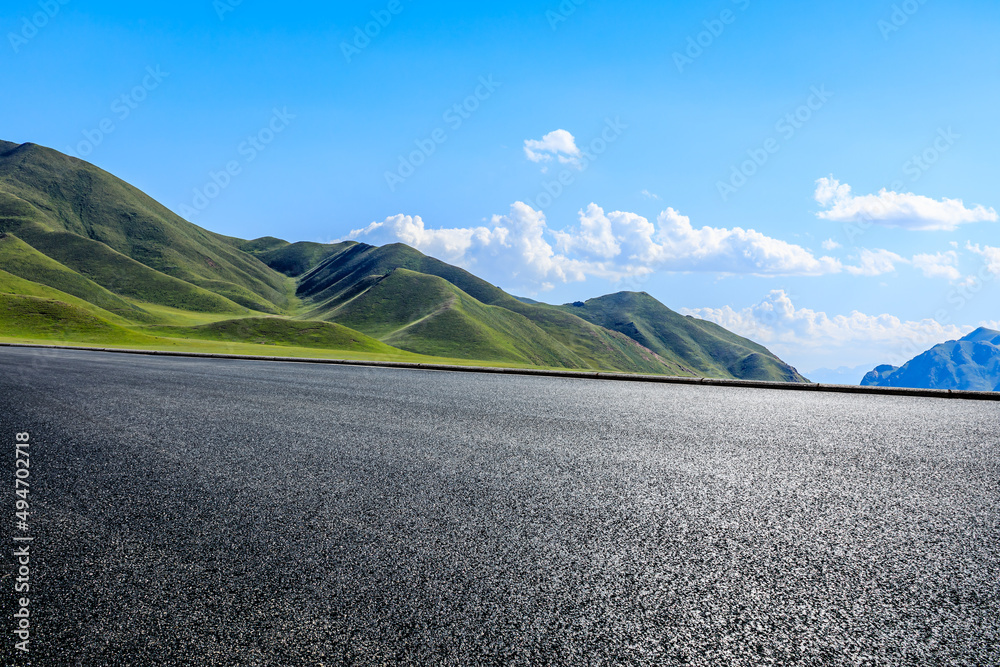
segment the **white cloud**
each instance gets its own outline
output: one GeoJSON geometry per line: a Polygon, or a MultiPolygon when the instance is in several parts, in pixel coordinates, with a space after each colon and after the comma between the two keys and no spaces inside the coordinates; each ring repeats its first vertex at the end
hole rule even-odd
{"type": "MultiPolygon", "coordinates": [[[[647,275],[653,272],[709,272],[766,276],[816,276],[841,272],[845,268],[839,260],[815,256],[805,248],[744,228],[693,227],[689,218],[668,207],[654,223],[639,214],[620,211],[608,213],[594,203],[579,212],[578,225],[560,230],[549,228],[545,215],[518,201],[506,215],[494,216],[487,225],[463,228],[428,228],[419,216],[398,215],[351,232],[349,238],[377,244],[403,242],[439,259],[481,272],[491,280],[513,281],[520,290],[543,289],[557,282],[584,281],[589,275],[614,280],[647,275]]],[[[869,271],[862,275],[878,275],[869,271]]]]}
{"type": "MultiPolygon", "coordinates": [[[[708,271],[762,275],[820,275],[840,272],[842,267],[839,261],[828,257],[817,258],[805,248],[769,237],[759,232],[736,227],[731,229],[707,227],[694,229],[689,218],[669,207],[658,218],[659,227],[655,235],[646,238],[647,246],[643,255],[662,268],[674,271],[708,271]]],[[[629,214],[611,213],[612,219],[629,214]]]]}
{"type": "Polygon", "coordinates": [[[503,242],[507,230],[498,230],[485,227],[442,229],[427,229],[421,216],[396,215],[388,218],[382,222],[374,222],[362,229],[352,230],[347,238],[352,239],[367,238],[377,244],[401,242],[446,262],[462,262],[473,246],[489,246],[496,242],[503,242]]]}
{"type": "Polygon", "coordinates": [[[958,261],[958,254],[954,251],[943,252],[943,253],[915,255],[912,260],[913,266],[920,271],[928,278],[943,278],[951,281],[955,281],[961,278],[961,273],[957,267],[958,261]]]}
{"type": "Polygon", "coordinates": [[[785,360],[803,367],[872,365],[888,363],[899,365],[939,343],[960,338],[974,330],[973,326],[943,325],[935,320],[905,321],[889,314],[869,315],[855,310],[848,315],[831,316],[823,312],[796,307],[788,294],[782,290],[774,290],[760,303],[738,311],[728,306],[721,308],[684,309],[681,313],[711,321],[766,346],[785,360]]]}
{"type": "Polygon", "coordinates": [[[907,263],[907,260],[895,253],[882,249],[875,250],[861,249],[858,266],[844,266],[851,275],[873,277],[896,271],[896,263],[907,263]]]}
{"type": "Polygon", "coordinates": [[[841,249],[842,245],[832,239],[828,239],[822,243],[822,247],[827,251],[832,251],[837,249],[841,249]]]}
{"type": "Polygon", "coordinates": [[[916,194],[891,192],[883,189],[876,195],[854,196],[850,186],[831,177],[818,179],[815,200],[827,209],[816,214],[819,218],[837,222],[862,223],[868,222],[888,227],[897,227],[912,230],[937,230],[950,231],[965,223],[984,222],[997,222],[1000,218],[994,209],[977,205],[968,209],[961,199],[951,199],[945,198],[940,201],[916,194]]]}
{"type": "MultiPolygon", "coordinates": [[[[544,214],[518,201],[511,208],[508,214],[492,216],[488,227],[428,229],[420,216],[397,215],[353,231],[347,238],[378,244],[402,242],[438,259],[482,272],[486,277],[496,280],[501,278],[513,287],[534,293],[538,290],[552,289],[554,282],[576,282],[585,280],[588,275],[619,279],[621,274],[600,262],[571,258],[556,252],[545,237],[549,232],[544,214]]],[[[608,241],[599,222],[594,225],[584,222],[584,231],[577,234],[568,246],[573,249],[583,246],[591,250],[591,255],[599,256],[610,251],[599,244],[608,241]]]]}
{"type": "Polygon", "coordinates": [[[581,228],[557,233],[560,248],[566,251],[578,250],[607,259],[615,258],[626,275],[656,270],[676,272],[704,271],[737,274],[772,275],[819,275],[841,272],[841,262],[828,257],[817,258],[804,248],[773,238],[752,230],[705,227],[694,229],[689,218],[670,207],[660,214],[655,224],[639,214],[620,211],[607,213],[594,203],[580,213],[581,228]]]}
{"type": "Polygon", "coordinates": [[[587,255],[607,259],[613,258],[621,254],[621,246],[614,233],[611,221],[604,215],[604,211],[592,202],[585,211],[580,211],[580,228],[567,231],[554,231],[559,248],[566,252],[580,252],[587,255]]]}
{"type": "Polygon", "coordinates": [[[648,189],[644,189],[640,193],[646,197],[646,198],[659,201],[662,198],[658,195],[649,191],[648,189]]]}
{"type": "Polygon", "coordinates": [[[576,144],[575,137],[566,130],[559,129],[547,134],[540,140],[525,140],[524,145],[524,151],[527,158],[531,161],[537,163],[544,163],[557,159],[562,164],[572,165],[580,168],[582,164],[580,159],[582,154],[576,144]]]}
{"type": "Polygon", "coordinates": [[[981,257],[985,260],[987,270],[995,276],[1000,276],[1000,247],[982,246],[969,242],[966,247],[968,250],[981,257]]]}

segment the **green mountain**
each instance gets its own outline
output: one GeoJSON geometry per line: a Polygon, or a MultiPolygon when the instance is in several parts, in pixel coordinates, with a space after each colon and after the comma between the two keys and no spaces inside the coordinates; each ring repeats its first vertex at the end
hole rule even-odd
{"type": "Polygon", "coordinates": [[[356,243],[352,241],[337,244],[323,244],[312,242],[306,242],[288,243],[281,240],[282,245],[275,245],[272,239],[259,239],[245,244],[245,248],[273,269],[291,277],[298,277],[320,263],[328,257],[334,255],[356,243]],[[263,242],[270,242],[271,247],[259,250],[253,249],[264,246],[263,242]]]}
{"type": "Polygon", "coordinates": [[[582,307],[557,307],[515,297],[460,268],[439,261],[400,243],[377,248],[362,243],[332,248],[328,257],[300,276],[298,296],[312,306],[308,317],[339,322],[412,352],[484,359],[514,359],[540,365],[682,375],[806,382],[802,376],[764,348],[711,323],[679,316],[648,295],[620,294],[593,300],[582,307]],[[452,332],[466,331],[461,340],[474,342],[465,350],[455,347],[452,332]]]}
{"type": "Polygon", "coordinates": [[[777,380],[787,382],[808,382],[796,370],[782,361],[765,348],[708,321],[683,316],[671,310],[646,293],[623,292],[561,307],[565,312],[569,312],[597,325],[622,333],[666,359],[695,371],[700,375],[711,377],[732,377],[757,380],[777,380]]]}
{"type": "Polygon", "coordinates": [[[164,305],[222,312],[244,312],[250,310],[273,313],[288,305],[289,286],[284,278],[230,240],[187,222],[135,188],[92,165],[41,146],[0,142],[0,232],[13,234],[37,250],[113,292],[164,305]],[[219,299],[211,299],[204,292],[216,294],[219,299]]]}
{"type": "Polygon", "coordinates": [[[980,328],[962,339],[941,344],[916,357],[901,367],[880,366],[868,374],[862,382],[862,386],[902,387],[932,389],[983,391],[1000,391],[1000,331],[980,328]]]}
{"type": "Polygon", "coordinates": [[[361,358],[438,361],[800,382],[805,379],[762,347],[709,323],[679,316],[648,295],[620,294],[593,300],[582,306],[553,306],[515,297],[474,275],[400,244],[377,247],[350,241],[336,244],[292,243],[274,237],[246,240],[215,234],[187,222],[130,185],[92,165],[37,145],[0,142],[0,338],[171,349],[217,350],[275,354],[266,347],[280,346],[296,354],[348,354],[361,358]]]}
{"type": "Polygon", "coordinates": [[[339,322],[411,352],[487,361],[521,363],[553,367],[683,375],[694,375],[690,370],[662,359],[630,339],[548,306],[526,304],[464,270],[425,255],[401,243],[377,247],[364,244],[344,245],[299,278],[298,296],[310,306],[306,317],[339,322]]]}

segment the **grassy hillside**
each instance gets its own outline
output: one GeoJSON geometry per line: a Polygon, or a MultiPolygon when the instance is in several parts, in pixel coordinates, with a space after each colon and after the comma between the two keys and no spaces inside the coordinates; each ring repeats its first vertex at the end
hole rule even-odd
{"type": "Polygon", "coordinates": [[[297,277],[307,272],[328,258],[339,254],[357,243],[352,241],[336,244],[322,244],[310,242],[300,242],[272,248],[255,253],[259,259],[273,269],[290,277],[297,277]]]}
{"type": "Polygon", "coordinates": [[[145,330],[166,337],[249,343],[260,345],[274,345],[387,354],[399,353],[399,350],[344,326],[326,322],[289,320],[281,318],[240,318],[191,327],[150,327],[145,330]]]}
{"type": "Polygon", "coordinates": [[[187,310],[237,314],[248,314],[248,308],[216,293],[150,268],[117,252],[105,244],[66,232],[44,232],[35,224],[25,224],[18,229],[22,238],[34,248],[100,286],[117,295],[143,301],[187,310]]]}
{"type": "Polygon", "coordinates": [[[484,305],[441,278],[397,268],[385,276],[361,282],[357,293],[349,293],[340,306],[326,309],[326,316],[353,328],[377,337],[398,348],[424,354],[481,360],[518,362],[544,366],[570,366],[577,363],[558,343],[527,319],[506,309],[484,305]]]}
{"type": "Polygon", "coordinates": [[[114,313],[103,309],[87,301],[45,285],[27,280],[0,269],[0,294],[35,297],[62,302],[85,311],[99,318],[118,325],[131,326],[133,322],[114,313]]]}
{"type": "Polygon", "coordinates": [[[359,289],[366,289],[369,282],[401,268],[425,275],[441,278],[481,305],[498,307],[520,316],[542,331],[568,367],[586,369],[679,375],[695,375],[692,371],[679,364],[661,358],[628,337],[607,330],[550,306],[524,303],[495,286],[458,267],[449,265],[402,244],[375,247],[365,244],[357,244],[327,259],[301,277],[299,281],[299,296],[316,305],[308,316],[340,321],[338,313],[342,303],[355,297],[359,289]]]}
{"type": "Polygon", "coordinates": [[[762,346],[739,336],[713,323],[681,315],[671,310],[646,293],[623,292],[590,300],[584,303],[559,307],[565,312],[570,312],[598,325],[620,332],[668,359],[692,369],[705,376],[792,382],[806,381],[796,370],[783,362],[762,346]]]}
{"type": "MultiPolygon", "coordinates": [[[[805,378],[761,346],[708,322],[680,316],[648,295],[614,295],[589,301],[584,307],[558,307],[518,299],[462,269],[442,263],[400,243],[381,247],[357,244],[326,259],[302,276],[299,282],[299,295],[317,305],[309,316],[342,321],[363,330],[367,323],[341,320],[345,316],[344,304],[371,287],[373,282],[400,268],[441,278],[482,305],[499,307],[523,317],[559,346],[561,362],[580,368],[610,368],[638,372],[653,372],[714,377],[803,382],[805,378]]],[[[369,333],[380,336],[395,327],[427,314],[401,312],[394,306],[401,319],[387,324],[388,329],[372,328],[369,333]]],[[[419,348],[424,325],[413,328],[404,343],[419,348]]],[[[444,296],[438,295],[424,310],[441,309],[444,296]]],[[[450,314],[457,327],[459,319],[450,314]]]]}
{"type": "Polygon", "coordinates": [[[39,252],[13,235],[0,234],[0,265],[7,272],[28,281],[47,286],[64,293],[75,296],[97,307],[126,319],[145,321],[152,319],[147,312],[56,261],[39,252]]]}
{"type": "Polygon", "coordinates": [[[255,257],[235,247],[226,240],[184,220],[135,188],[90,164],[37,145],[2,142],[0,146],[0,232],[10,232],[39,247],[21,228],[27,223],[37,223],[39,231],[62,232],[101,243],[121,254],[166,275],[221,294],[256,310],[266,302],[272,310],[286,306],[287,295],[282,277],[255,257]]]}
{"type": "Polygon", "coordinates": [[[124,344],[141,345],[151,343],[151,338],[97,316],[89,309],[50,298],[0,293],[0,337],[20,339],[25,338],[46,341],[71,341],[94,344],[124,344]]]}

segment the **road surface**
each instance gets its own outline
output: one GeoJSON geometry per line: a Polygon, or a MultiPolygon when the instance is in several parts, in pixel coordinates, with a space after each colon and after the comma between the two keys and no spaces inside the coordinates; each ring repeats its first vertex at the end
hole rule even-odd
{"type": "MultiPolygon", "coordinates": [[[[487,664],[784,665],[1000,665],[1000,405],[990,403],[239,361],[170,358],[0,348],[0,436],[7,446],[5,513],[14,515],[14,436],[32,433],[32,664],[112,665],[487,664]]],[[[10,548],[5,546],[3,600],[12,602],[10,548]]]]}

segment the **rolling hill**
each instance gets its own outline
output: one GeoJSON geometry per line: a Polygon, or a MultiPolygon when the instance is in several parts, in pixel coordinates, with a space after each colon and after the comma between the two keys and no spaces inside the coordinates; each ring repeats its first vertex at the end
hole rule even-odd
{"type": "Polygon", "coordinates": [[[215,234],[184,220],[137,189],[97,167],[40,146],[0,141],[0,338],[168,348],[238,346],[241,352],[266,346],[386,358],[696,376],[803,382],[804,378],[760,346],[707,322],[681,317],[646,294],[618,294],[589,301],[583,306],[554,306],[514,297],[463,269],[445,263],[400,243],[377,247],[351,241],[333,244],[287,241],[274,237],[246,240],[215,234]]]}
{"type": "Polygon", "coordinates": [[[681,315],[671,310],[646,293],[623,292],[590,300],[584,303],[565,305],[562,309],[595,324],[626,335],[664,358],[696,371],[700,375],[719,377],[731,376],[745,379],[764,380],[778,379],[785,382],[806,382],[805,378],[766,349],[711,322],[681,315]]]}
{"type": "Polygon", "coordinates": [[[901,367],[886,365],[880,366],[868,374],[862,382],[862,386],[902,387],[936,389],[982,391],[1000,391],[1000,331],[981,328],[961,339],[940,344],[911,360],[901,367]]]}
{"type": "Polygon", "coordinates": [[[41,146],[0,142],[0,232],[13,234],[31,246],[116,293],[123,289],[113,282],[123,274],[130,276],[130,296],[177,307],[180,300],[170,296],[182,286],[159,277],[173,278],[223,298],[210,305],[204,297],[198,307],[243,310],[274,313],[288,304],[289,287],[285,279],[232,241],[187,222],[135,188],[92,165],[41,146]],[[139,267],[145,267],[161,275],[157,276],[139,267]]]}
{"type": "Polygon", "coordinates": [[[495,353],[498,348],[510,350],[510,335],[501,332],[495,323],[485,323],[483,314],[501,309],[523,317],[517,329],[523,337],[530,332],[533,363],[589,369],[614,368],[636,372],[800,382],[807,380],[764,348],[708,322],[681,317],[648,295],[622,294],[588,302],[591,308],[556,307],[518,298],[460,268],[439,261],[400,243],[379,247],[359,243],[340,246],[325,259],[299,277],[298,296],[313,305],[308,317],[337,321],[411,351],[438,354],[448,342],[449,327],[434,326],[442,318],[467,324],[470,316],[479,322],[477,340],[490,330],[495,344],[479,346],[477,354],[495,353]],[[618,315],[602,316],[603,306],[616,301],[629,301],[646,315],[641,320],[650,332],[646,337],[627,327],[616,327],[618,315]],[[407,294],[398,304],[392,299],[407,294]],[[427,276],[437,277],[439,281],[426,281],[427,276]],[[384,314],[394,313],[390,322],[384,314]]]}

